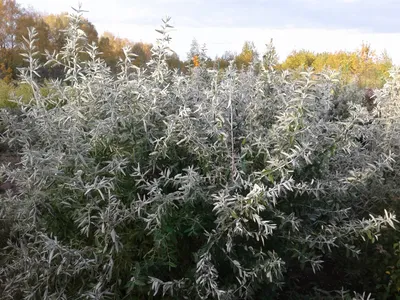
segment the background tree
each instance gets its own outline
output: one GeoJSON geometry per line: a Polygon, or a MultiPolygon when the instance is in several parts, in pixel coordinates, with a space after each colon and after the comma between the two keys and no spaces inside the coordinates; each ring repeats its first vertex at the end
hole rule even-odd
{"type": "Polygon", "coordinates": [[[173,52],[172,54],[167,57],[166,61],[170,69],[179,70],[177,71],[181,74],[183,73],[184,75],[187,71],[187,69],[185,63],[180,60],[179,57],[176,52],[173,52]]]}
{"type": "Polygon", "coordinates": [[[151,51],[152,45],[141,42],[137,42],[139,43],[133,43],[132,48],[132,52],[137,55],[134,62],[135,66],[143,67],[147,64],[146,63],[150,61],[151,57],[151,51]]]}
{"type": "Polygon", "coordinates": [[[112,68],[113,69],[115,69],[118,59],[115,55],[113,50],[113,46],[111,45],[112,39],[110,38],[110,34],[105,33],[100,37],[98,45],[100,53],[100,57],[105,60],[106,64],[112,68]]]}
{"type": "Polygon", "coordinates": [[[23,12],[19,5],[17,4],[15,0],[0,0],[0,20],[1,18],[0,27],[0,46],[3,50],[5,48],[9,49],[13,49],[17,45],[16,36],[18,19],[20,18],[23,12]]]}
{"type": "Polygon", "coordinates": [[[43,18],[46,23],[49,27],[49,29],[50,33],[49,38],[51,45],[50,51],[56,51],[56,52],[60,51],[63,47],[65,43],[65,30],[67,29],[69,20],[68,18],[68,14],[66,13],[63,13],[59,14],[51,14],[43,16],[43,18]]]}
{"type": "Polygon", "coordinates": [[[20,7],[15,0],[0,0],[0,61],[4,66],[5,70],[11,69],[14,77],[16,68],[18,65],[17,32],[18,20],[24,12],[20,7]]]}
{"type": "Polygon", "coordinates": [[[283,63],[279,65],[279,69],[305,69],[311,67],[316,71],[319,72],[326,68],[339,71],[341,72],[341,79],[344,84],[353,83],[361,87],[373,87],[371,88],[381,87],[389,75],[388,71],[393,65],[391,60],[386,51],[379,56],[372,49],[370,45],[363,43],[359,49],[355,51],[343,51],[316,53],[306,50],[294,51],[287,57],[283,63]]]}
{"type": "Polygon", "coordinates": [[[6,83],[8,84],[11,83],[12,79],[12,73],[13,73],[11,68],[9,67],[7,68],[5,64],[6,63],[0,63],[0,80],[2,80],[6,83]]]}
{"type": "Polygon", "coordinates": [[[235,62],[238,68],[240,69],[248,67],[251,63],[257,63],[259,59],[259,55],[253,42],[246,41],[243,46],[242,51],[239,55],[235,57],[235,62]]]}
{"type": "Polygon", "coordinates": [[[235,60],[237,54],[230,51],[225,51],[225,53],[219,57],[220,56],[216,56],[214,60],[215,67],[218,69],[222,69],[223,70],[227,68],[232,60],[235,60]]]}
{"type": "Polygon", "coordinates": [[[316,56],[313,52],[306,50],[302,50],[298,51],[292,51],[292,52],[286,59],[282,64],[281,67],[284,69],[290,69],[294,70],[299,68],[306,69],[312,66],[316,58],[316,56]]]}

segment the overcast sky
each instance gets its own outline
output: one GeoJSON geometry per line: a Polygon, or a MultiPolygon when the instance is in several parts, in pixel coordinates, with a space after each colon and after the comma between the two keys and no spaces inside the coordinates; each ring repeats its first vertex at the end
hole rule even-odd
{"type": "MultiPolygon", "coordinates": [[[[363,41],[368,43],[380,54],[385,48],[396,64],[400,64],[400,0],[200,0],[81,0],[84,9],[88,11],[85,15],[96,27],[99,34],[109,31],[120,37],[127,38],[135,42],[154,42],[159,34],[153,30],[159,28],[162,18],[167,15],[173,18],[171,23],[175,28],[172,37],[171,46],[181,58],[185,58],[194,37],[201,44],[206,43],[209,56],[222,55],[226,50],[240,53],[244,40],[253,41],[260,52],[264,51],[265,45],[272,37],[281,60],[293,50],[305,49],[318,52],[325,51],[347,50],[352,51],[360,47],[363,41]]],[[[77,7],[79,1],[55,0],[16,0],[25,7],[31,6],[41,12],[56,13],[72,11],[70,6],[77,7]]]]}

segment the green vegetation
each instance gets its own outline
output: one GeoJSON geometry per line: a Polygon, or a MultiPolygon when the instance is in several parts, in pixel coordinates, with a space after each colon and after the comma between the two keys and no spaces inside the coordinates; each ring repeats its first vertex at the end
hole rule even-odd
{"type": "Polygon", "coordinates": [[[10,96],[12,89],[12,87],[4,81],[2,79],[0,82],[0,107],[4,108],[5,107],[12,107],[17,105],[9,101],[10,100],[10,96]]]}
{"type": "MultiPolygon", "coordinates": [[[[3,163],[0,170],[3,182],[12,182],[16,187],[0,195],[0,299],[369,299],[396,299],[400,286],[399,214],[400,138],[400,69],[390,68],[384,86],[374,89],[373,103],[367,102],[361,80],[347,84],[344,75],[324,68],[320,71],[281,69],[272,40],[258,62],[251,43],[247,43],[240,55],[223,69],[212,67],[204,49],[193,43],[188,57],[198,57],[181,72],[171,65],[169,19],[163,20],[159,38],[151,48],[146,62],[135,57],[133,45],[126,45],[120,50],[114,47],[109,57],[99,53],[100,46],[88,44],[94,37],[81,28],[90,27],[79,9],[66,20],[55,18],[55,25],[67,27],[63,36],[55,38],[61,46],[44,59],[37,51],[41,48],[41,31],[30,27],[20,49],[19,85],[13,86],[4,79],[0,86],[0,96],[5,106],[15,105],[17,109],[0,108],[1,141],[20,155],[20,162],[14,169],[3,163]],[[49,64],[60,77],[41,77],[49,64]],[[117,53],[119,59],[106,61],[117,53]]],[[[300,61],[315,63],[318,59],[307,61],[311,54],[302,55],[300,61]]],[[[365,64],[379,65],[375,60],[364,59],[365,64]]]]}

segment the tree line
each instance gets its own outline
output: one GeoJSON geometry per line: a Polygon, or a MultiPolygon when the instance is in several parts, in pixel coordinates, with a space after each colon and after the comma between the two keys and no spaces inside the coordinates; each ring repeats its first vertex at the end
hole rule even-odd
{"type": "MultiPolygon", "coordinates": [[[[40,53],[60,51],[66,43],[65,32],[68,25],[68,13],[52,14],[42,14],[37,12],[32,8],[24,8],[14,0],[0,0],[0,53],[0,78],[7,84],[17,79],[18,68],[24,65],[23,59],[21,55],[23,39],[27,34],[27,27],[35,27],[38,33],[38,49],[40,53]]],[[[345,83],[356,82],[359,86],[380,87],[388,75],[388,71],[392,66],[391,58],[385,53],[379,55],[367,44],[363,43],[359,49],[351,52],[347,51],[316,53],[306,50],[294,51],[280,64],[276,55],[274,68],[282,70],[293,69],[303,70],[311,67],[316,71],[321,71],[325,68],[340,70],[345,83]]],[[[182,61],[173,50],[167,61],[168,66],[184,73],[189,72],[191,66],[197,66],[201,64],[203,67],[223,70],[227,68],[231,62],[239,69],[247,68],[250,64],[263,65],[267,60],[259,54],[253,42],[245,41],[240,53],[228,51],[221,55],[212,58],[207,55],[206,45],[200,46],[197,40],[193,39],[186,57],[182,61]]],[[[152,43],[134,42],[126,38],[118,37],[108,31],[100,35],[93,24],[88,19],[82,19],[81,28],[85,33],[89,44],[96,43],[100,52],[100,57],[104,59],[113,72],[117,73],[117,62],[123,55],[122,47],[129,46],[136,57],[133,63],[139,67],[144,67],[151,57],[152,43]]],[[[39,70],[42,80],[50,78],[60,78],[63,74],[62,66],[47,65],[39,70]]],[[[41,58],[41,62],[46,62],[44,54],[41,58]]],[[[273,47],[272,40],[266,47],[273,47]]]]}

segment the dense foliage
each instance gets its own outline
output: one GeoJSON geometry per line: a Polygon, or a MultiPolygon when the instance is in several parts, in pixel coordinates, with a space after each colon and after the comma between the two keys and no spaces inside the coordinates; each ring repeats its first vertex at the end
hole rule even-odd
{"type": "Polygon", "coordinates": [[[87,43],[86,33],[80,29],[81,14],[72,14],[64,45],[60,52],[49,55],[46,64],[63,66],[66,77],[48,82],[46,93],[42,93],[36,80],[40,66],[35,46],[37,32],[31,28],[24,45],[27,68],[21,68],[21,79],[33,89],[31,102],[16,98],[20,111],[1,110],[2,139],[20,154],[21,162],[16,168],[2,165],[3,179],[14,182],[17,188],[0,196],[0,299],[303,299],[367,299],[370,292],[374,296],[394,295],[399,271],[395,267],[399,247],[396,240],[396,202],[398,195],[400,119],[399,97],[400,71],[394,70],[384,88],[376,91],[376,106],[369,112],[358,89],[340,85],[338,74],[305,72],[295,76],[288,71],[278,72],[273,67],[276,61],[272,45],[268,45],[265,64],[238,71],[232,61],[224,73],[201,66],[191,68],[187,76],[171,70],[166,61],[169,54],[169,19],[164,19],[159,38],[152,49],[152,56],[145,68],[135,67],[129,48],[123,48],[125,58],[119,61],[117,79],[99,55],[97,45],[87,43]]]}
{"type": "Polygon", "coordinates": [[[312,67],[315,71],[319,72],[328,67],[334,70],[341,70],[341,78],[344,83],[354,82],[363,87],[382,87],[385,82],[388,78],[388,72],[392,66],[391,58],[385,52],[381,55],[377,55],[375,51],[372,50],[370,45],[366,44],[363,44],[359,50],[351,52],[339,51],[335,53],[314,53],[306,50],[292,52],[283,63],[278,66],[279,69],[289,69],[308,68],[312,67]]]}

